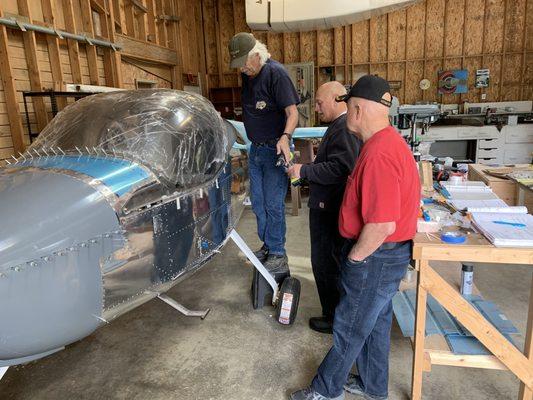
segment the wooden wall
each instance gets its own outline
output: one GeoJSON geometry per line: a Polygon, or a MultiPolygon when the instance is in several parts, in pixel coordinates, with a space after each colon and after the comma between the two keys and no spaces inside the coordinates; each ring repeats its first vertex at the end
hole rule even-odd
{"type": "MultiPolygon", "coordinates": [[[[229,68],[228,41],[236,32],[249,31],[245,19],[245,0],[1,0],[0,16],[11,17],[117,43],[124,47],[119,51],[32,32],[0,26],[0,160],[23,150],[29,143],[22,102],[22,92],[30,90],[63,90],[66,82],[134,88],[136,79],[155,81],[159,87],[182,88],[184,84],[201,84],[204,95],[212,87],[234,87],[240,84],[239,74],[229,68]]],[[[487,95],[485,101],[532,100],[533,93],[533,0],[423,0],[408,8],[351,25],[328,30],[281,34],[253,32],[259,39],[266,43],[274,59],[286,63],[314,61],[316,86],[331,79],[353,83],[361,74],[372,73],[402,84],[395,93],[403,103],[421,100],[457,103],[464,101],[482,101],[481,94],[487,95]],[[436,95],[437,70],[464,68],[469,69],[469,92],[464,95],[436,95]],[[473,87],[475,69],[490,68],[492,85],[484,91],[473,87]],[[433,86],[424,92],[417,86],[422,78],[428,78],[433,86]]],[[[30,124],[33,131],[40,131],[51,118],[49,104],[45,101],[30,103],[30,124]]]]}
{"type": "MultiPolygon", "coordinates": [[[[401,81],[401,88],[395,92],[402,102],[409,103],[422,100],[450,103],[492,101],[533,100],[533,0],[424,0],[405,9],[354,24],[333,29],[298,33],[276,33],[254,32],[255,36],[266,44],[273,58],[284,63],[311,61],[315,63],[317,84],[333,79],[353,83],[360,75],[370,73],[379,75],[391,81],[401,81]],[[469,69],[469,92],[463,95],[437,95],[437,70],[461,68],[469,69]],[[474,87],[475,69],[490,68],[490,87],[483,91],[474,87]],[[430,79],[432,87],[424,92],[418,86],[422,78],[430,79]],[[481,94],[486,94],[486,99],[482,101],[481,94]]],[[[203,0],[205,44],[210,87],[238,85],[237,73],[229,70],[227,43],[235,32],[250,31],[245,22],[244,0],[203,0]]]]}
{"type": "MultiPolygon", "coordinates": [[[[157,87],[182,88],[183,83],[197,82],[197,76],[201,73],[205,79],[205,59],[203,55],[203,38],[200,24],[202,13],[200,1],[193,0],[0,0],[0,16],[51,27],[68,32],[83,34],[90,38],[97,38],[120,44],[123,48],[119,51],[75,41],[61,39],[55,36],[0,26],[0,160],[23,151],[29,143],[22,91],[65,90],[65,83],[75,83],[135,89],[137,80],[156,82],[157,87]]],[[[29,100],[29,119],[32,132],[40,132],[51,119],[51,106],[47,100],[29,100]]],[[[61,101],[60,108],[67,104],[61,101]]]]}

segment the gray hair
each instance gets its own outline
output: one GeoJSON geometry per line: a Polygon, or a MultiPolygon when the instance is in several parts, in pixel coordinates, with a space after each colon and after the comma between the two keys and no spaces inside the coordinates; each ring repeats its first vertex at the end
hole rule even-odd
{"type": "Polygon", "coordinates": [[[257,39],[255,45],[252,49],[248,54],[248,58],[249,57],[256,53],[259,55],[261,65],[262,67],[271,56],[267,49],[266,45],[261,42],[257,39]]]}

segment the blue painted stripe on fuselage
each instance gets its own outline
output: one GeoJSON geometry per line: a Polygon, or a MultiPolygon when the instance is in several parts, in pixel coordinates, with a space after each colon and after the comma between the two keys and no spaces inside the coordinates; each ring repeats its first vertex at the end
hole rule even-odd
{"type": "Polygon", "coordinates": [[[101,182],[105,185],[118,196],[120,196],[128,192],[135,186],[151,177],[150,173],[137,164],[122,159],[112,158],[104,158],[86,155],[74,156],[67,155],[63,156],[55,156],[36,158],[17,164],[17,166],[32,166],[42,168],[55,168],[74,171],[91,177],[101,182]]]}

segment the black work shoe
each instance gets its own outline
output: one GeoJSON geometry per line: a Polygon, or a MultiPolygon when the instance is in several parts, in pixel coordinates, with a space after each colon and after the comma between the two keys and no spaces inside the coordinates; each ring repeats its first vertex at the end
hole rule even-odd
{"type": "Polygon", "coordinates": [[[309,327],[313,330],[321,333],[332,334],[333,332],[333,319],[329,317],[321,316],[323,317],[311,317],[309,320],[309,327]]]}
{"type": "Polygon", "coordinates": [[[263,244],[263,246],[258,250],[254,252],[254,254],[262,264],[267,259],[269,251],[267,247],[263,244]]]}
{"type": "Polygon", "coordinates": [[[286,255],[281,255],[269,254],[265,262],[263,263],[265,268],[272,274],[279,272],[282,272],[288,269],[288,259],[286,255]]]}

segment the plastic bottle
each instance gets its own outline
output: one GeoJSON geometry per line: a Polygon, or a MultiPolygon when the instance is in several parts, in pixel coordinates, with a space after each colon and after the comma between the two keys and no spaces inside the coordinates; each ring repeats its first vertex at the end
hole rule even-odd
{"type": "Polygon", "coordinates": [[[473,284],[473,265],[471,264],[464,264],[463,262],[462,267],[461,292],[462,295],[470,295],[472,294],[473,284]]]}

